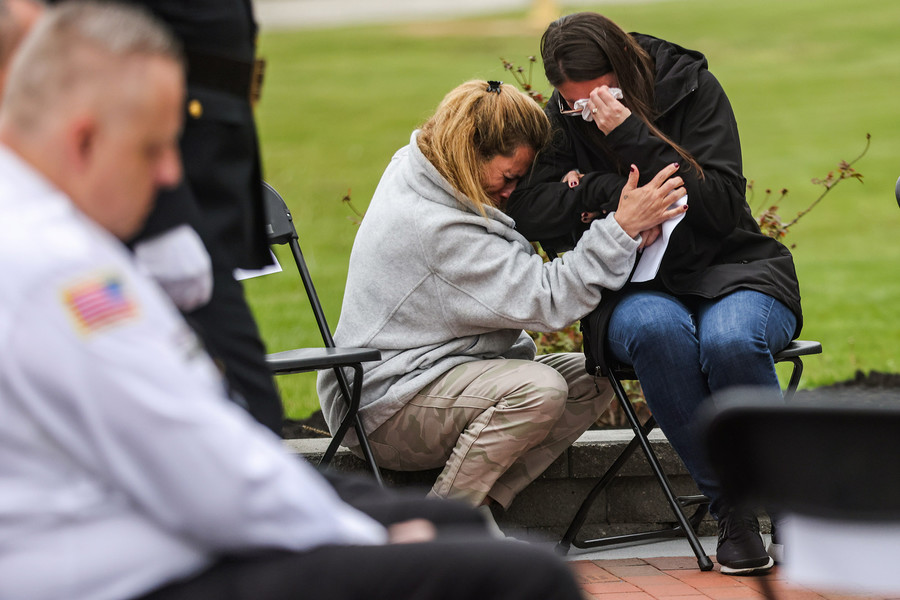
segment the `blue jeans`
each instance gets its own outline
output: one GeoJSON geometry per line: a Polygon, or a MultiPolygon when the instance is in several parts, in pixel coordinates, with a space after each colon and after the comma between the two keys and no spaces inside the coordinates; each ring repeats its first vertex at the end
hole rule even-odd
{"type": "Polygon", "coordinates": [[[701,491],[711,500],[710,511],[715,515],[722,510],[720,485],[706,458],[700,434],[695,428],[694,415],[699,406],[714,393],[732,386],[761,386],[780,390],[772,355],[790,344],[796,325],[796,317],[786,306],[766,294],[748,290],[739,290],[721,298],[699,300],[690,307],[672,295],[653,291],[636,291],[626,296],[614,309],[608,329],[608,346],[613,356],[621,362],[632,365],[640,381],[649,408],[701,491]]]}

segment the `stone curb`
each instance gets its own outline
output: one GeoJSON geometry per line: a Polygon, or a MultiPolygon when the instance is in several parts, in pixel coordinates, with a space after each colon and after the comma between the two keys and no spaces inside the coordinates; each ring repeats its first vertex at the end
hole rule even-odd
{"type": "MultiPolygon", "coordinates": [[[[587,431],[534,482],[520,494],[507,512],[497,518],[498,522],[507,533],[536,540],[559,540],[581,503],[600,476],[634,436],[630,430],[587,431]]],[[[642,452],[638,448],[609,487],[594,502],[579,539],[642,531],[668,525],[674,518],[642,452]]],[[[657,429],[650,434],[651,442],[676,494],[691,495],[698,493],[695,485],[663,434],[657,429]]],[[[440,471],[402,472],[383,470],[384,478],[390,485],[428,489],[440,471]]],[[[315,464],[324,452],[329,439],[290,439],[283,442],[289,452],[302,455],[315,464]]],[[[334,468],[341,471],[366,471],[365,463],[342,446],[333,462],[334,468]]],[[[699,533],[703,535],[715,535],[715,524],[708,516],[701,525],[699,533]]]]}

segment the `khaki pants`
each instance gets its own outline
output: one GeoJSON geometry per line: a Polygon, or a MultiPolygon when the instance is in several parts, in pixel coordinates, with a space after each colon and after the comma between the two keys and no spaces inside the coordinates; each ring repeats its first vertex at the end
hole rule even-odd
{"type": "Polygon", "coordinates": [[[533,361],[500,359],[469,362],[452,369],[417,394],[405,407],[368,436],[379,466],[395,470],[421,470],[444,467],[429,495],[458,499],[478,506],[487,496],[507,508],[517,493],[537,477],[596,420],[609,404],[613,394],[605,379],[599,380],[585,372],[583,353],[561,353],[539,356],[533,361]]]}

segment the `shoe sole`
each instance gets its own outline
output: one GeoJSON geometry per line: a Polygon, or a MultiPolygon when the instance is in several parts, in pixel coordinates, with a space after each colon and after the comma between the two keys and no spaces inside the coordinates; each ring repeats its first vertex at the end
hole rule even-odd
{"type": "Polygon", "coordinates": [[[771,557],[767,557],[767,563],[763,565],[748,567],[729,567],[720,563],[720,569],[723,574],[745,576],[750,575],[761,574],[771,569],[774,565],[774,561],[771,557]]]}

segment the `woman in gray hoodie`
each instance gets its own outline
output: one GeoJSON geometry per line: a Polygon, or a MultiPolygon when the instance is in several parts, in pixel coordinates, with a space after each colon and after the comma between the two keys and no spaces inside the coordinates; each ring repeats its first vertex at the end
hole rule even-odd
{"type": "MultiPolygon", "coordinates": [[[[497,503],[507,509],[514,497],[596,420],[612,398],[608,385],[586,373],[581,352],[536,356],[535,344],[523,329],[550,332],[565,327],[597,307],[604,290],[620,288],[628,279],[645,231],[686,210],[669,206],[685,192],[675,164],[665,167],[647,184],[637,188],[638,172],[634,166],[614,217],[595,221],[573,250],[546,264],[503,211],[507,199],[551,136],[548,120],[537,104],[514,87],[500,82],[470,81],[449,92],[435,113],[393,157],[378,186],[353,244],[341,316],[334,335],[338,345],[373,347],[382,351],[382,361],[365,365],[361,413],[378,464],[398,471],[444,467],[429,494],[460,499],[474,505],[497,503]]],[[[328,423],[335,428],[344,409],[333,372],[321,372],[317,387],[328,423]]]]}

